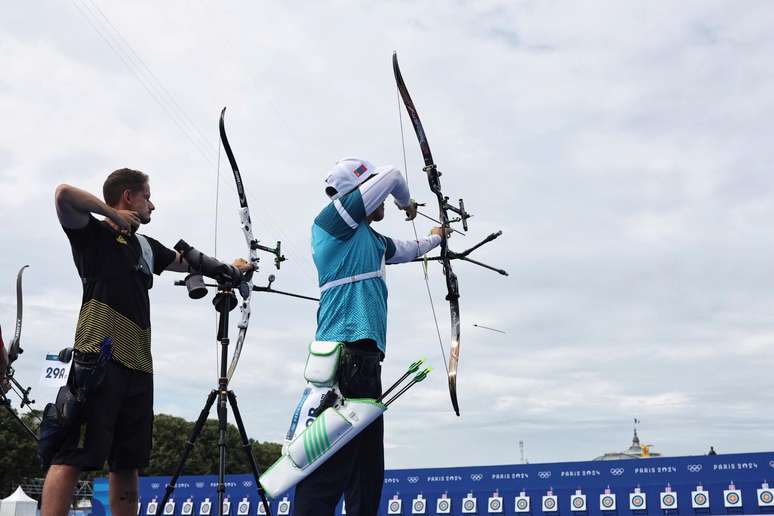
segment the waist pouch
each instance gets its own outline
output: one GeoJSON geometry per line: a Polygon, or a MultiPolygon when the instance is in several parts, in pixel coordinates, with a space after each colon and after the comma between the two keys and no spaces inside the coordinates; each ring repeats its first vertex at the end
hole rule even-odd
{"type": "Polygon", "coordinates": [[[39,429],[39,437],[37,453],[39,460],[43,467],[48,467],[55,454],[61,447],[66,438],[71,432],[79,428],[89,408],[88,401],[103,385],[107,372],[107,365],[109,360],[104,353],[86,353],[75,351],[70,373],[67,384],[60,388],[54,403],[48,403],[43,410],[42,420],[39,429]]]}
{"type": "Polygon", "coordinates": [[[363,398],[378,398],[381,394],[381,362],[384,356],[380,351],[364,350],[357,344],[347,344],[343,350],[338,371],[338,382],[341,393],[344,397],[363,398]]]}

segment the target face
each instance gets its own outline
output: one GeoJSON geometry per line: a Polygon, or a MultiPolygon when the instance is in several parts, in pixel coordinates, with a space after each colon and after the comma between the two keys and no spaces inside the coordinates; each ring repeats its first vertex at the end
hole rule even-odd
{"type": "Polygon", "coordinates": [[[585,501],[580,497],[575,497],[572,502],[574,507],[578,509],[582,508],[585,504],[585,501]]]}
{"type": "Polygon", "coordinates": [[[170,503],[167,503],[164,508],[164,514],[166,515],[170,515],[174,513],[174,504],[170,503]]]}
{"type": "Polygon", "coordinates": [[[182,507],[182,514],[185,515],[190,515],[192,512],[193,508],[193,504],[190,502],[185,502],[182,507]]]}
{"type": "Polygon", "coordinates": [[[555,500],[552,498],[546,498],[544,502],[544,507],[549,510],[553,510],[555,508],[556,504],[555,500]]]}
{"type": "Polygon", "coordinates": [[[424,500],[415,500],[413,504],[413,509],[415,513],[424,513],[425,509],[425,504],[424,500]]]}
{"type": "Polygon", "coordinates": [[[464,509],[469,511],[475,509],[475,501],[470,499],[464,500],[463,505],[464,509]]]}
{"type": "Polygon", "coordinates": [[[773,492],[767,491],[762,491],[760,495],[760,501],[765,504],[773,503],[774,499],[774,494],[771,493],[773,492]]]}
{"type": "Polygon", "coordinates": [[[438,502],[437,507],[439,511],[448,511],[450,508],[450,503],[447,499],[443,499],[438,502]]]}
{"type": "Polygon", "coordinates": [[[155,502],[150,502],[147,507],[146,514],[151,515],[155,515],[157,511],[157,503],[155,502]]]}
{"type": "Polygon", "coordinates": [[[726,501],[730,504],[734,505],[739,503],[739,495],[735,492],[730,492],[732,493],[728,493],[726,497],[726,501]]]}
{"type": "Polygon", "coordinates": [[[633,497],[632,496],[631,502],[632,506],[637,507],[641,507],[643,506],[645,501],[643,497],[643,496],[638,494],[633,497]]]}
{"type": "Polygon", "coordinates": [[[391,501],[389,505],[389,507],[390,511],[395,512],[399,511],[400,507],[400,503],[397,501],[391,501]]]}
{"type": "Polygon", "coordinates": [[[499,510],[502,506],[501,500],[499,498],[495,498],[491,500],[489,505],[491,510],[495,511],[499,510]]]}
{"type": "Polygon", "coordinates": [[[604,496],[601,501],[601,505],[605,508],[611,508],[614,504],[614,500],[612,496],[604,496]]]}
{"type": "Polygon", "coordinates": [[[529,503],[526,499],[522,498],[519,498],[516,503],[516,507],[521,510],[527,509],[529,503]]]}
{"type": "Polygon", "coordinates": [[[697,493],[694,497],[694,501],[696,505],[705,505],[707,501],[707,496],[703,493],[697,493]]]}
{"type": "Polygon", "coordinates": [[[289,503],[285,501],[284,501],[279,504],[278,508],[278,512],[286,514],[289,510],[289,503]]]}
{"type": "Polygon", "coordinates": [[[668,494],[664,496],[662,500],[664,505],[667,506],[672,506],[674,505],[676,501],[674,496],[670,494],[668,494]]]}

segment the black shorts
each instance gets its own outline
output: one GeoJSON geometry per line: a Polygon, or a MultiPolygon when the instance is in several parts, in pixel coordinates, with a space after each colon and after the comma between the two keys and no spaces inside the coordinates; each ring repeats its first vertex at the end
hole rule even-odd
{"type": "Polygon", "coordinates": [[[120,471],[138,469],[148,466],[152,442],[153,414],[153,374],[133,370],[110,361],[105,380],[97,392],[90,394],[81,425],[70,431],[63,445],[53,458],[52,464],[77,466],[82,470],[101,470],[107,459],[110,471],[120,471]]]}

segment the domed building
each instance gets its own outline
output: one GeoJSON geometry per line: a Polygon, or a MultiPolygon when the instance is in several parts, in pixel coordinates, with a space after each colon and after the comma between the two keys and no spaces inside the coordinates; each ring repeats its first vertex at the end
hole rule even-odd
{"type": "Polygon", "coordinates": [[[609,452],[597,457],[592,460],[610,460],[637,459],[656,457],[661,456],[661,454],[650,450],[653,445],[641,445],[636,426],[635,425],[633,432],[633,437],[631,446],[626,450],[619,452],[609,452]]]}

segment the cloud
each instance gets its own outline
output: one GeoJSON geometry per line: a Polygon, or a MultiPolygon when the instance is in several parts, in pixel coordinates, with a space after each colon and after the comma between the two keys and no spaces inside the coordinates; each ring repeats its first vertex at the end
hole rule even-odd
{"type": "MultiPolygon", "coordinates": [[[[280,239],[288,259],[277,272],[266,255],[257,282],[275,272],[275,288],[315,295],[316,275],[309,251],[309,225],[323,204],[322,174],[336,159],[350,154],[407,169],[413,196],[435,210],[412,129],[405,117],[402,141],[390,57],[396,50],[451,200],[462,197],[471,214],[469,236],[451,238],[452,248],[461,250],[500,228],[505,234],[477,252],[480,260],[509,270],[507,279],[468,263],[453,263],[459,277],[462,335],[458,389],[463,417],[453,417],[436,328],[419,264],[390,268],[389,344],[383,379],[386,385],[418,357],[426,357],[434,372],[388,410],[386,425],[388,467],[419,467],[516,462],[521,439],[532,462],[587,459],[628,446],[633,416],[642,419],[641,438],[671,455],[705,452],[710,443],[725,452],[767,449],[770,442],[771,362],[774,251],[767,222],[773,218],[770,129],[774,108],[772,12],[767,2],[658,4],[500,2],[311,2],[304,5],[234,3],[224,9],[178,3],[77,2],[8,6],[0,23],[0,106],[7,122],[0,126],[0,213],[4,252],[0,256],[0,318],[7,335],[15,314],[14,281],[19,265],[32,265],[25,277],[25,362],[19,361],[19,376],[36,383],[42,354],[71,344],[81,293],[68,245],[53,211],[53,189],[64,181],[98,193],[107,171],[126,165],[149,171],[156,212],[146,232],[170,246],[180,237],[227,260],[245,253],[232,174],[222,153],[218,177],[217,118],[227,105],[227,130],[242,173],[257,237],[268,246],[280,239]],[[502,335],[472,327],[475,322],[507,331],[502,335]]],[[[301,388],[306,346],[315,331],[315,303],[265,294],[256,296],[242,359],[233,384],[251,438],[281,440],[301,388]]],[[[194,419],[216,379],[215,316],[208,300],[194,302],[164,273],[151,290],[157,410],[194,419]]],[[[431,262],[428,274],[443,347],[449,349],[449,315],[441,267],[431,262]]],[[[378,230],[396,238],[414,238],[411,228],[392,209],[378,230]]]]}

